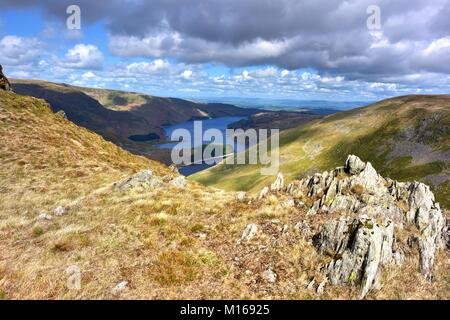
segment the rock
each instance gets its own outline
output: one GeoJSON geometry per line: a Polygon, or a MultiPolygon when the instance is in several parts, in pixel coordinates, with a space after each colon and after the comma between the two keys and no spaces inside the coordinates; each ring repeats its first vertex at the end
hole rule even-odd
{"type": "Polygon", "coordinates": [[[295,207],[295,203],[294,199],[290,198],[285,200],[281,203],[282,208],[283,207],[286,208],[291,208],[295,207]]]}
{"type": "Polygon", "coordinates": [[[187,184],[186,178],[183,176],[178,176],[169,182],[169,184],[177,188],[185,188],[185,187],[187,184]]]}
{"type": "MultiPolygon", "coordinates": [[[[400,182],[380,176],[370,162],[365,163],[355,155],[349,155],[344,166],[293,181],[285,189],[279,188],[281,177],[271,185],[271,189],[289,196],[295,203],[308,197],[307,216],[328,214],[341,215],[341,218],[331,220],[321,226],[319,233],[313,237],[313,242],[319,253],[328,255],[333,259],[327,268],[326,273],[332,285],[347,284],[356,284],[361,286],[361,298],[365,297],[368,291],[378,287],[382,268],[386,264],[399,265],[404,264],[405,252],[400,248],[393,248],[394,231],[400,230],[411,233],[407,237],[408,246],[417,246],[419,252],[420,270],[426,279],[431,279],[436,252],[450,245],[449,227],[442,212],[429,187],[421,182],[400,182]]],[[[310,228],[300,221],[296,226],[303,238],[309,237],[310,228]]],[[[260,198],[266,196],[269,191],[268,186],[260,192],[260,198]]]]}
{"type": "Polygon", "coordinates": [[[321,296],[322,295],[323,295],[326,283],[327,283],[327,279],[325,278],[319,285],[317,288],[317,295],[321,296]]]}
{"type": "Polygon", "coordinates": [[[247,198],[246,192],[238,192],[236,197],[237,201],[242,203],[246,201],[246,196],[247,198]]]}
{"type": "Polygon", "coordinates": [[[306,288],[308,289],[306,290],[313,290],[315,285],[315,279],[312,279],[308,284],[306,288]]]}
{"type": "Polygon", "coordinates": [[[55,216],[62,216],[66,214],[67,214],[67,209],[61,206],[57,206],[59,207],[55,208],[53,212],[55,216]]]}
{"type": "Polygon", "coordinates": [[[112,291],[112,294],[116,296],[121,294],[127,287],[128,283],[128,281],[122,281],[115,286],[112,291]]]}
{"type": "Polygon", "coordinates": [[[445,247],[445,232],[446,222],[440,208],[439,204],[435,202],[434,196],[429,187],[422,183],[415,182],[409,186],[410,193],[408,198],[409,210],[407,214],[407,219],[409,223],[414,223],[421,235],[417,238],[419,248],[421,273],[428,279],[431,279],[435,253],[437,249],[441,249],[445,247]]]}
{"type": "Polygon", "coordinates": [[[281,191],[283,189],[284,185],[284,177],[282,173],[278,173],[276,180],[272,184],[270,188],[271,191],[281,191]]]}
{"type": "Polygon", "coordinates": [[[361,286],[360,298],[363,299],[370,289],[374,287],[379,279],[381,271],[381,266],[391,263],[392,259],[393,231],[394,227],[392,222],[388,220],[381,224],[377,223],[374,219],[370,219],[366,217],[355,218],[347,217],[337,220],[333,220],[325,224],[319,234],[315,237],[314,242],[320,253],[326,253],[334,258],[327,268],[327,275],[333,285],[337,285],[345,283],[350,284],[356,284],[361,286]]]}
{"type": "Polygon", "coordinates": [[[43,212],[39,214],[38,219],[43,220],[48,220],[48,221],[53,219],[53,216],[45,212],[43,212]]]}
{"type": "Polygon", "coordinates": [[[312,231],[311,228],[306,221],[302,220],[295,225],[295,227],[298,231],[303,239],[307,239],[308,238],[312,235],[312,231]]]}
{"type": "Polygon", "coordinates": [[[349,155],[347,158],[345,165],[345,171],[353,175],[357,174],[364,170],[366,165],[360,158],[354,155],[349,155]]]}
{"type": "Polygon", "coordinates": [[[3,68],[0,64],[0,90],[8,91],[12,91],[12,87],[9,81],[3,73],[3,68]]]}
{"type": "Polygon", "coordinates": [[[269,189],[267,186],[263,188],[260,193],[258,199],[260,200],[267,196],[268,192],[269,194],[269,189]]]}
{"type": "Polygon", "coordinates": [[[154,189],[162,186],[163,182],[161,178],[157,176],[155,176],[151,170],[143,170],[131,176],[126,178],[120,182],[116,183],[114,186],[116,191],[121,192],[125,192],[137,188],[146,190],[149,189],[154,189]]]}
{"type": "Polygon", "coordinates": [[[67,116],[64,110],[60,110],[55,113],[56,115],[65,119],[67,119],[67,116]]]}
{"type": "Polygon", "coordinates": [[[256,234],[258,230],[258,226],[257,225],[252,223],[252,224],[247,225],[243,232],[241,237],[239,243],[243,241],[250,241],[256,234]]]}
{"type": "Polygon", "coordinates": [[[270,268],[262,273],[262,277],[268,282],[271,283],[275,283],[277,280],[277,274],[273,271],[270,268]]]}

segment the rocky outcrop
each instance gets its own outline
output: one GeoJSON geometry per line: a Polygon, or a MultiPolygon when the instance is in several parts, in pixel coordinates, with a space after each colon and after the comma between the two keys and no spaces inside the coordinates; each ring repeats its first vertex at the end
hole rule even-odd
{"type": "MultiPolygon", "coordinates": [[[[295,201],[308,197],[313,203],[308,207],[307,215],[312,218],[316,215],[340,215],[338,219],[334,218],[324,223],[313,237],[313,243],[319,253],[330,256],[332,260],[324,272],[332,285],[349,284],[361,286],[360,298],[364,298],[370,289],[378,287],[383,266],[402,264],[405,258],[404,250],[394,241],[396,232],[402,232],[406,229],[411,231],[410,237],[418,249],[420,257],[420,270],[424,277],[431,280],[436,251],[445,247],[447,242],[447,231],[445,218],[429,187],[419,182],[399,182],[380,176],[369,162],[365,163],[355,155],[349,155],[344,166],[291,182],[286,188],[279,188],[281,179],[279,175],[269,191],[267,187],[263,191],[264,197],[271,191],[282,191],[295,201]]],[[[303,220],[296,226],[303,238],[307,238],[311,230],[303,220]]]]}
{"type": "Polygon", "coordinates": [[[0,90],[8,91],[12,91],[12,87],[9,81],[3,73],[3,69],[1,65],[0,66],[0,90]]]}
{"type": "Polygon", "coordinates": [[[375,287],[379,283],[381,270],[382,266],[389,264],[393,261],[393,235],[394,225],[391,220],[387,219],[380,223],[367,217],[349,218],[351,217],[344,217],[337,220],[332,220],[325,224],[319,234],[315,236],[314,242],[319,252],[325,254],[330,255],[333,259],[326,269],[327,275],[332,285],[347,284],[361,284],[361,290],[360,297],[363,298],[371,288],[375,287]]]}
{"type": "Polygon", "coordinates": [[[163,180],[159,177],[153,174],[153,171],[149,170],[143,170],[131,176],[126,178],[120,182],[119,182],[114,185],[114,189],[119,192],[125,192],[134,189],[149,190],[157,188],[163,186],[163,180]]]}

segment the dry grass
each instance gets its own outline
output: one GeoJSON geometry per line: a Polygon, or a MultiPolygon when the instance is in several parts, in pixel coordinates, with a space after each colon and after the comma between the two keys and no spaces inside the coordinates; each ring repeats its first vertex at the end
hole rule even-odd
{"type": "MultiPolygon", "coordinates": [[[[312,278],[321,281],[323,267],[329,258],[318,254],[311,244],[300,236],[293,226],[300,220],[307,218],[303,209],[282,207],[283,196],[243,204],[237,201],[234,194],[192,183],[185,189],[176,189],[169,186],[151,191],[118,193],[113,191],[112,184],[139,170],[151,168],[161,177],[174,174],[162,165],[130,154],[94,134],[52,114],[42,101],[0,92],[0,214],[0,299],[210,299],[271,298],[292,299],[316,299],[316,292],[307,290],[306,286],[312,278]],[[70,290],[67,285],[67,268],[74,265],[81,270],[81,290],[70,290]],[[236,244],[247,223],[257,223],[260,231],[255,239],[248,243],[236,244]],[[53,216],[53,220],[42,220],[37,217],[43,211],[52,214],[53,209],[61,205],[69,209],[66,216],[53,216]],[[261,275],[268,267],[278,274],[277,283],[268,283],[261,275]],[[120,281],[128,281],[128,287],[117,297],[110,292],[120,281]]],[[[405,298],[408,292],[412,297],[435,298],[449,298],[448,283],[449,266],[444,257],[439,256],[435,284],[417,282],[419,272],[394,271],[380,292],[371,294],[368,298],[405,298]]],[[[323,298],[357,298],[358,292],[354,287],[327,288],[323,298]]]]}

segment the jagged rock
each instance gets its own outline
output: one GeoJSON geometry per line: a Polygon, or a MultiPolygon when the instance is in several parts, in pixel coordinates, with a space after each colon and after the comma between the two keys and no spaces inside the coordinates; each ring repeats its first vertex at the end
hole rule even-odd
{"type": "Polygon", "coordinates": [[[415,182],[409,186],[410,193],[408,199],[409,209],[407,216],[408,222],[415,224],[421,235],[417,239],[419,248],[421,273],[427,278],[431,279],[432,268],[434,263],[435,250],[446,247],[445,246],[444,232],[446,223],[440,208],[439,204],[435,202],[434,196],[429,187],[422,183],[415,182]]]}
{"type": "Polygon", "coordinates": [[[258,199],[260,200],[267,196],[269,192],[269,188],[267,186],[263,188],[260,193],[258,199]]]}
{"type": "Polygon", "coordinates": [[[345,283],[361,285],[361,289],[360,298],[364,298],[370,289],[374,287],[379,279],[382,264],[383,266],[392,262],[392,256],[393,234],[394,226],[391,220],[387,220],[383,223],[378,223],[373,219],[366,217],[355,218],[347,217],[337,220],[333,220],[327,223],[319,234],[315,237],[314,242],[320,253],[326,253],[334,258],[327,268],[327,275],[333,285],[337,285],[345,283]]]}
{"type": "Polygon", "coordinates": [[[177,188],[184,188],[187,184],[186,178],[183,176],[178,176],[169,182],[169,184],[177,188]]]}
{"type": "Polygon", "coordinates": [[[306,288],[308,289],[306,290],[313,290],[315,285],[315,279],[312,279],[308,284],[306,288]]]}
{"type": "Polygon", "coordinates": [[[3,68],[0,64],[0,90],[8,91],[12,91],[12,87],[9,81],[3,73],[3,68]]]}
{"type": "Polygon", "coordinates": [[[349,155],[346,161],[345,166],[346,171],[353,175],[357,174],[364,170],[366,165],[360,158],[354,155],[349,155]]]}
{"type": "Polygon", "coordinates": [[[146,190],[147,189],[154,189],[162,186],[163,182],[161,178],[157,176],[155,176],[151,170],[143,170],[131,176],[126,178],[122,181],[114,185],[116,191],[123,192],[138,188],[146,190]]]}
{"type": "MultiPolygon", "coordinates": [[[[342,214],[341,219],[331,220],[322,226],[319,233],[313,237],[313,242],[320,253],[330,255],[333,259],[326,271],[332,285],[351,283],[361,285],[361,297],[364,297],[371,288],[376,288],[379,283],[380,266],[387,264],[401,265],[405,259],[405,252],[400,248],[393,248],[394,230],[408,230],[412,227],[418,230],[408,237],[408,246],[418,246],[421,272],[427,279],[431,279],[436,251],[447,246],[449,237],[444,216],[429,187],[420,182],[400,182],[380,176],[369,162],[365,163],[355,155],[349,155],[344,166],[293,181],[283,191],[296,201],[308,197],[313,202],[307,208],[307,215],[324,214],[342,214]]],[[[301,224],[297,228],[304,228],[301,224]]]]}
{"type": "Polygon", "coordinates": [[[278,173],[276,180],[272,184],[270,188],[271,191],[281,191],[283,189],[284,185],[284,177],[282,173],[278,173]]]}
{"type": "Polygon", "coordinates": [[[243,232],[239,242],[240,243],[244,241],[248,242],[249,241],[255,236],[258,230],[258,226],[257,225],[252,223],[252,224],[247,225],[243,232]]]}
{"type": "Polygon", "coordinates": [[[271,283],[275,283],[277,280],[277,275],[273,270],[269,269],[267,270],[266,270],[262,273],[262,277],[268,282],[271,283]]]}
{"type": "Polygon", "coordinates": [[[58,216],[62,216],[66,214],[67,214],[67,209],[61,206],[58,206],[58,207],[54,209],[53,214],[54,212],[54,215],[58,216]]]}

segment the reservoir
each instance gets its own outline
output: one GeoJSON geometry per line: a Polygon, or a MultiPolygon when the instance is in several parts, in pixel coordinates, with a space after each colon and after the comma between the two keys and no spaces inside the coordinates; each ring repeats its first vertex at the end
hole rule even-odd
{"type": "MultiPolygon", "coordinates": [[[[202,121],[202,133],[209,129],[217,129],[221,131],[225,139],[226,135],[226,130],[230,124],[246,118],[246,117],[231,116],[227,117],[223,117],[211,119],[199,120],[195,120],[196,121],[202,121]]],[[[208,144],[212,141],[204,141],[201,143],[194,143],[194,121],[192,120],[184,123],[167,126],[164,127],[166,138],[170,141],[172,133],[177,129],[185,129],[189,131],[192,139],[191,146],[195,147],[199,147],[203,144],[208,144]]],[[[194,164],[186,166],[181,166],[178,168],[181,174],[188,176],[205,169],[211,166],[202,162],[201,164],[194,164]]],[[[170,142],[166,143],[158,145],[158,148],[171,149],[179,142],[170,142]]],[[[245,144],[234,143],[236,144],[233,146],[234,152],[240,152],[245,150],[245,144]]]]}

